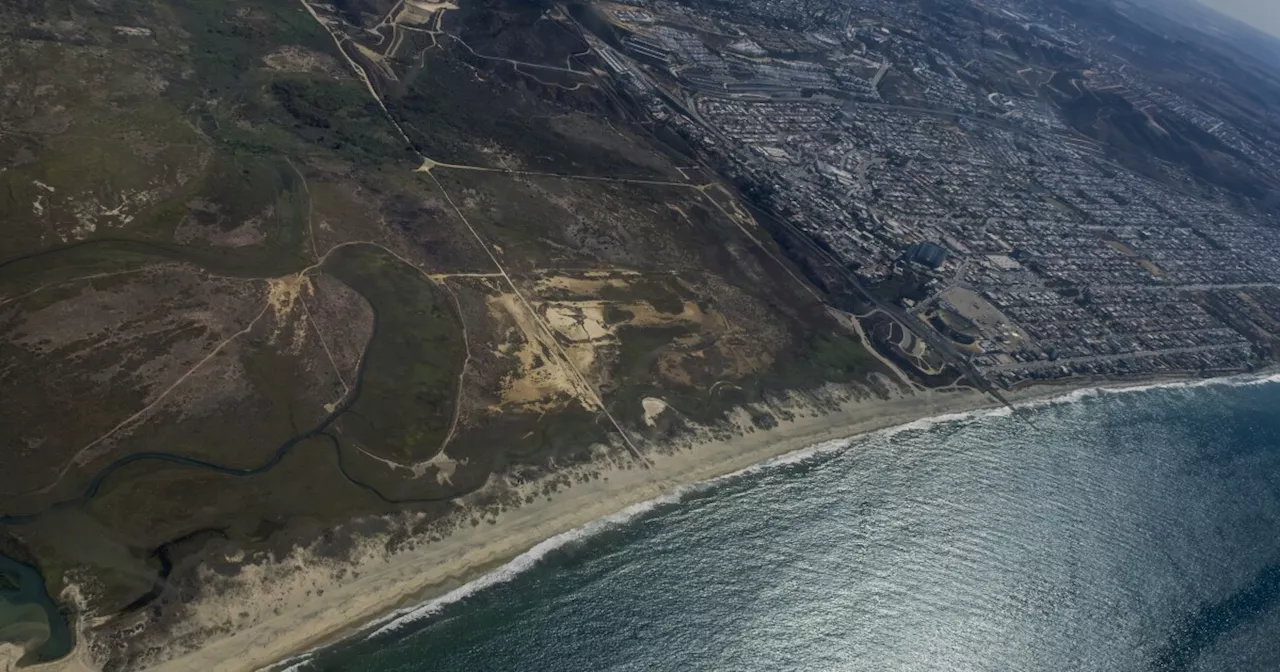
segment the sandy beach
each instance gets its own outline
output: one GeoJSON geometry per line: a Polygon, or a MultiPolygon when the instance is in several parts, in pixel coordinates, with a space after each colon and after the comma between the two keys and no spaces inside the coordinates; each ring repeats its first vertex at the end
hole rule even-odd
{"type": "Polygon", "coordinates": [[[728,440],[705,441],[674,453],[650,452],[652,467],[643,469],[633,463],[615,462],[598,465],[601,478],[572,484],[553,495],[496,515],[496,522],[462,528],[438,541],[387,554],[384,537],[365,538],[344,571],[338,563],[300,551],[274,562],[247,565],[234,580],[209,576],[207,594],[192,606],[191,615],[168,637],[170,649],[145,669],[161,671],[236,672],[261,669],[316,646],[333,641],[399,609],[432,599],[495,569],[543,541],[687,485],[735,472],[756,463],[818,444],[934,416],[994,406],[992,398],[969,392],[929,392],[886,400],[848,401],[836,412],[818,414],[797,408],[796,418],[768,430],[755,430],[728,440]]]}
{"type": "Polygon", "coordinates": [[[18,660],[23,656],[23,648],[12,644],[0,644],[0,672],[11,672],[16,668],[18,660]]]}
{"type": "MultiPolygon", "coordinates": [[[[600,477],[577,479],[551,496],[486,517],[435,541],[421,540],[388,553],[385,535],[363,537],[349,560],[340,562],[300,550],[287,557],[246,564],[236,577],[207,575],[205,593],[191,605],[190,614],[167,635],[159,652],[143,669],[171,672],[235,672],[275,667],[282,661],[377,624],[485,575],[549,539],[687,486],[737,472],[760,462],[829,441],[843,439],[928,418],[1000,407],[994,399],[973,391],[930,391],[886,399],[846,400],[836,411],[823,413],[797,404],[794,418],[768,430],[745,429],[751,424],[745,411],[737,421],[744,432],[727,440],[703,440],[676,451],[650,450],[651,468],[610,460],[594,465],[600,477]]],[[[1122,387],[1176,382],[1173,378],[1110,384],[1097,382],[1039,386],[1009,394],[1014,404],[1061,396],[1083,387],[1122,387]]],[[[32,668],[41,671],[91,668],[82,642],[68,659],[32,668]]],[[[542,483],[523,486],[527,492],[539,492],[542,483]]]]}

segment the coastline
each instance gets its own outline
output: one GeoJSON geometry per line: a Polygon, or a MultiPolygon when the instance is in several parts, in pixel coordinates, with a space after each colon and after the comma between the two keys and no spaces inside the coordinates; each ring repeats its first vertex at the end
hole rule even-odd
{"type": "Polygon", "coordinates": [[[0,643],[0,672],[9,672],[17,667],[17,664],[24,654],[24,648],[15,644],[0,643]]]}
{"type": "MultiPolygon", "coordinates": [[[[922,422],[948,421],[971,413],[1005,408],[993,398],[970,390],[930,390],[888,399],[847,400],[828,413],[798,406],[794,418],[767,430],[754,430],[745,411],[736,420],[743,433],[729,438],[702,437],[675,451],[650,448],[651,469],[609,460],[596,463],[599,479],[583,478],[552,495],[505,511],[469,528],[463,527],[439,539],[394,552],[386,551],[386,539],[378,535],[362,540],[348,561],[326,561],[301,550],[288,557],[247,565],[235,579],[209,576],[209,592],[192,604],[191,616],[165,639],[170,649],[142,668],[164,672],[203,671],[282,670],[304,660],[308,652],[359,634],[393,629],[486,586],[505,580],[566,540],[628,518],[658,502],[675,499],[684,488],[736,474],[792,454],[806,455],[827,445],[839,445],[863,435],[922,422]]],[[[1118,390],[1219,383],[1240,377],[1199,378],[1188,376],[1165,376],[1123,380],[1077,380],[1031,386],[1007,394],[1014,406],[1043,403],[1097,389],[1118,390]]],[[[82,638],[70,658],[29,668],[41,672],[82,668],[86,653],[82,638]]],[[[1246,378],[1268,379],[1268,370],[1246,378]]],[[[538,492],[539,481],[526,492],[538,492]]]]}

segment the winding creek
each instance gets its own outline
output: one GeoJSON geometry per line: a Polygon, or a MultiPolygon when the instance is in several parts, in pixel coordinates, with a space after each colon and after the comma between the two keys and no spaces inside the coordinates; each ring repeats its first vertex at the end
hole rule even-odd
{"type": "Polygon", "coordinates": [[[41,661],[56,659],[69,653],[74,643],[68,622],[46,590],[44,579],[36,568],[0,554],[0,641],[12,641],[24,643],[33,643],[43,640],[37,647],[29,651],[28,660],[41,661]]]}
{"type": "MultiPolygon", "coordinates": [[[[376,306],[369,304],[373,314],[373,325],[348,396],[313,428],[290,438],[281,444],[266,462],[253,468],[234,468],[170,452],[139,452],[123,456],[107,464],[95,474],[78,496],[53,503],[42,510],[24,513],[0,514],[0,525],[8,526],[30,524],[48,512],[68,507],[83,506],[95,497],[106,481],[122,468],[135,463],[147,461],[161,462],[233,476],[251,476],[263,474],[278,466],[292,449],[305,441],[316,438],[326,438],[337,456],[338,469],[347,481],[390,504],[422,504],[451,500],[482,487],[483,481],[470,489],[432,497],[389,497],[374,486],[352,475],[347,469],[346,458],[338,439],[328,430],[340,417],[350,411],[361,394],[369,352],[378,336],[380,319],[376,306]]],[[[0,642],[14,642],[29,646],[43,640],[35,649],[29,648],[28,661],[49,661],[68,655],[74,646],[71,624],[48,591],[45,580],[38,568],[0,553],[0,642]]],[[[164,543],[152,553],[163,565],[152,588],[125,609],[131,611],[141,608],[161,595],[170,567],[168,548],[181,539],[164,543]]],[[[200,530],[194,534],[220,531],[200,530]]]]}

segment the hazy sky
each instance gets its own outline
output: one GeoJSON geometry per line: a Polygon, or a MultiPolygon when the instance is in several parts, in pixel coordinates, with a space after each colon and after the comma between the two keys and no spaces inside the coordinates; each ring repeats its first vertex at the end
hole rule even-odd
{"type": "Polygon", "coordinates": [[[1232,17],[1275,35],[1280,36],[1280,0],[1200,0],[1200,2],[1232,17]]]}

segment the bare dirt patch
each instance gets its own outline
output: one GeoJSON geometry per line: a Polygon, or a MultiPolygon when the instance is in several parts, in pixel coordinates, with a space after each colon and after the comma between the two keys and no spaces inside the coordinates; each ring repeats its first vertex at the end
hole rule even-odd
{"type": "Polygon", "coordinates": [[[669,408],[666,403],[660,399],[651,397],[647,397],[642,400],[642,406],[644,413],[644,420],[647,425],[651,427],[656,426],[656,419],[669,408]]]}
{"type": "Polygon", "coordinates": [[[263,57],[264,64],[270,69],[281,72],[321,74],[338,79],[348,78],[348,73],[335,58],[327,54],[306,49],[297,45],[285,45],[263,57]]]}
{"type": "Polygon", "coordinates": [[[519,299],[514,294],[502,294],[490,299],[489,306],[494,319],[507,325],[504,343],[499,346],[500,353],[514,360],[515,370],[503,383],[501,397],[503,405],[533,411],[543,411],[564,406],[573,399],[589,408],[594,406],[593,394],[583,386],[564,361],[551,337],[519,299]]]}

